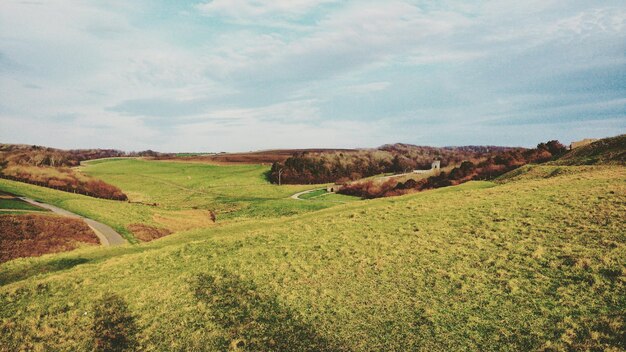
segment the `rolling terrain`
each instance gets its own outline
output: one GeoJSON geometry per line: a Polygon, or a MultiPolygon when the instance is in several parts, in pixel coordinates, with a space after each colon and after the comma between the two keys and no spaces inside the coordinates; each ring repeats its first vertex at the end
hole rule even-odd
{"type": "Polygon", "coordinates": [[[300,200],[281,199],[306,187],[276,188],[262,183],[263,169],[241,168],[235,176],[221,177],[193,167],[177,174],[169,163],[155,164],[139,161],[115,161],[89,166],[86,171],[120,187],[135,201],[160,203],[157,207],[55,194],[2,180],[1,187],[27,191],[71,207],[91,207],[89,211],[120,225],[145,217],[148,221],[160,212],[179,212],[187,205],[200,207],[215,204],[227,208],[229,196],[238,206],[226,221],[206,228],[184,230],[150,243],[109,248],[83,248],[67,253],[11,261],[0,265],[0,349],[88,350],[101,335],[102,304],[110,307],[106,316],[118,317],[125,343],[141,350],[339,350],[362,351],[385,350],[471,350],[494,351],[541,350],[624,350],[626,323],[626,234],[624,227],[626,192],[626,169],[621,166],[525,166],[493,182],[476,181],[417,194],[338,205],[322,210],[293,208],[293,216],[278,218],[266,215],[290,201],[290,208],[309,204],[300,200]],[[252,174],[263,190],[249,191],[240,177],[252,174]],[[194,176],[202,179],[214,188],[203,186],[194,176]],[[212,189],[220,196],[202,195],[212,189]],[[248,193],[249,199],[235,201],[248,193]],[[241,187],[229,187],[237,181],[241,187]]]}
{"type": "MultiPolygon", "coordinates": [[[[145,226],[151,227],[151,232],[160,231],[172,232],[211,227],[215,225],[211,218],[211,211],[215,214],[217,223],[261,218],[291,216],[337,205],[336,201],[319,200],[306,202],[295,202],[288,197],[299,191],[315,188],[314,185],[279,186],[270,184],[265,177],[270,167],[259,165],[235,165],[221,166],[201,164],[133,159],[101,159],[83,163],[79,172],[115,185],[123,189],[130,201],[126,202],[94,198],[0,178],[0,190],[28,197],[63,208],[80,215],[109,225],[131,242],[138,241],[132,230],[143,232],[138,237],[143,237],[145,226]]],[[[344,201],[353,201],[358,198],[337,195],[344,201]]]]}
{"type": "Polygon", "coordinates": [[[256,164],[271,164],[277,162],[283,162],[294,154],[306,152],[312,153],[333,152],[351,152],[355,149],[278,149],[276,150],[268,150],[234,153],[210,153],[206,154],[200,153],[181,153],[173,155],[161,155],[156,159],[163,160],[167,160],[189,162],[198,162],[216,165],[256,164]]]}
{"type": "Polygon", "coordinates": [[[572,150],[558,160],[552,163],[559,165],[586,165],[605,164],[626,165],[626,133],[615,137],[601,139],[588,145],[578,148],[572,150]]]}

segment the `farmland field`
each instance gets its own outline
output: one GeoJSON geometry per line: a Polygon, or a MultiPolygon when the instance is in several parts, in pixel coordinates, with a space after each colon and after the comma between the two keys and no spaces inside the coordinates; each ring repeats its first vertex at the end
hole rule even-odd
{"type": "MultiPolygon", "coordinates": [[[[103,296],[113,296],[127,305],[133,332],[128,338],[144,350],[225,350],[233,346],[249,350],[480,350],[485,351],[550,350],[623,350],[626,312],[626,233],[624,229],[626,168],[622,167],[579,167],[535,166],[524,168],[498,182],[474,182],[406,196],[356,202],[280,219],[259,217],[245,221],[229,221],[210,228],[180,232],[148,244],[107,249],[86,247],[69,253],[11,261],[0,266],[0,331],[5,349],[90,349],[95,310],[103,296]]],[[[176,211],[186,201],[203,207],[202,197],[195,192],[185,198],[157,188],[142,194],[139,179],[128,183],[117,180],[114,162],[109,170],[88,167],[93,173],[147,201],[162,202],[176,211]]],[[[206,191],[194,177],[202,177],[201,168],[171,179],[176,185],[206,191]]],[[[235,179],[253,174],[261,184],[260,171],[243,168],[235,179]]],[[[154,166],[152,175],[164,174],[169,166],[154,166]]],[[[227,179],[213,178],[214,186],[231,184],[227,179]]],[[[281,190],[267,191],[280,198],[281,190]]],[[[131,161],[129,168],[143,163],[131,161]]]]}

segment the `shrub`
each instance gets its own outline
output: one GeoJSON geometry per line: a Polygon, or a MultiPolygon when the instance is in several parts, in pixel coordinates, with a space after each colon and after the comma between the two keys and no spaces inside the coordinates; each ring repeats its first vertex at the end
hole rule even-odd
{"type": "MultiPolygon", "coordinates": [[[[419,191],[455,185],[472,180],[489,180],[529,163],[539,163],[552,160],[564,152],[565,147],[557,141],[550,141],[546,143],[541,143],[535,148],[522,151],[518,149],[505,149],[491,155],[477,164],[469,160],[463,161],[459,166],[454,168],[448,173],[442,172],[425,180],[415,181],[410,179],[404,183],[390,182],[378,183],[372,180],[350,184],[341,189],[339,193],[367,198],[374,198],[400,195],[412,191],[419,191]]],[[[398,165],[402,163],[402,158],[395,158],[393,164],[398,165]]]]}
{"type": "Polygon", "coordinates": [[[101,180],[95,179],[89,176],[75,172],[71,168],[57,167],[19,166],[10,166],[3,169],[0,177],[51,188],[69,192],[79,193],[99,198],[118,200],[127,200],[127,196],[117,187],[106,183],[101,180]]]}
{"type": "Polygon", "coordinates": [[[438,148],[400,144],[382,146],[377,149],[344,151],[308,152],[299,152],[282,162],[274,162],[269,175],[270,182],[278,183],[278,174],[281,173],[281,182],[286,184],[325,183],[359,179],[383,173],[404,173],[416,168],[429,169],[433,160],[440,160],[443,166],[461,163],[464,159],[476,162],[503,152],[515,152],[519,154],[524,150],[520,148],[484,147],[479,146],[438,148]]]}

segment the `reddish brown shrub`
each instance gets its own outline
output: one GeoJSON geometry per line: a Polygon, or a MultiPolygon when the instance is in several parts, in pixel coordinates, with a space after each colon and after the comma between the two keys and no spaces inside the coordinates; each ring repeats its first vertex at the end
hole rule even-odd
{"type": "Polygon", "coordinates": [[[83,244],[99,244],[99,240],[93,232],[82,220],[45,214],[26,214],[22,215],[0,215],[0,262],[4,262],[21,257],[39,256],[45,254],[72,250],[83,244]]]}
{"type": "MultiPolygon", "coordinates": [[[[539,163],[549,161],[562,154],[565,149],[558,141],[551,141],[546,143],[541,143],[535,148],[522,151],[518,149],[501,150],[497,153],[490,156],[477,164],[471,161],[463,161],[459,167],[455,167],[448,173],[442,172],[438,175],[432,176],[425,180],[415,181],[410,179],[404,183],[394,183],[390,181],[381,184],[374,181],[358,182],[346,185],[339,193],[367,198],[374,198],[401,195],[414,191],[419,191],[443,187],[460,184],[472,180],[489,180],[528,163],[539,163]]],[[[393,163],[399,165],[406,161],[396,158],[393,163]]]]}
{"type": "Polygon", "coordinates": [[[137,224],[132,224],[128,225],[128,230],[131,231],[136,238],[144,242],[148,242],[171,234],[173,232],[168,229],[155,227],[143,224],[137,224]]]}

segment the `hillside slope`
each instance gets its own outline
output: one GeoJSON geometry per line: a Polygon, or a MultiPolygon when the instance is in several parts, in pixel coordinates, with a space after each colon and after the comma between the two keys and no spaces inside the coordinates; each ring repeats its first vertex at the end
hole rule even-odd
{"type": "Polygon", "coordinates": [[[235,347],[247,350],[345,350],[357,351],[454,350],[480,350],[484,351],[626,349],[626,237],[623,220],[626,216],[626,167],[571,167],[535,166],[535,172],[499,185],[487,182],[473,182],[407,196],[352,203],[290,218],[248,221],[174,235],[147,244],[110,249],[82,249],[71,253],[12,261],[0,266],[0,349],[89,350],[101,318],[98,307],[101,297],[117,297],[111,313],[123,317],[127,339],[143,350],[225,350],[235,347]]]}
{"type": "Polygon", "coordinates": [[[569,152],[553,163],[556,165],[590,165],[607,164],[626,165],[626,134],[625,134],[614,137],[601,139],[588,145],[574,149],[569,152]]]}

